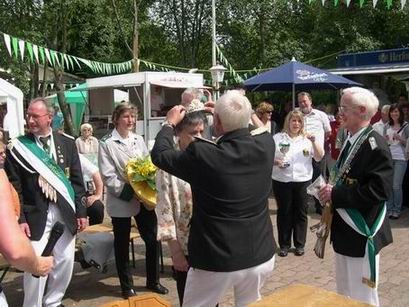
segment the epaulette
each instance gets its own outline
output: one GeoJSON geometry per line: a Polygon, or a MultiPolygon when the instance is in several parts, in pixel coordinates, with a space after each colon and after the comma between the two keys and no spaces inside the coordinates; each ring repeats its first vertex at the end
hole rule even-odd
{"type": "Polygon", "coordinates": [[[370,146],[372,150],[376,149],[378,146],[375,138],[373,137],[369,137],[368,141],[369,141],[370,146]]]}
{"type": "Polygon", "coordinates": [[[195,138],[194,136],[195,140],[201,141],[217,146],[217,143],[214,142],[208,139],[201,137],[195,136],[195,138]]]}
{"type": "Polygon", "coordinates": [[[259,135],[264,133],[268,131],[265,127],[260,127],[255,129],[250,131],[250,134],[253,136],[259,135]]]}
{"type": "Polygon", "coordinates": [[[68,134],[64,132],[58,132],[59,134],[73,140],[75,140],[75,136],[74,138],[73,136],[68,134]]]}
{"type": "Polygon", "coordinates": [[[100,142],[104,142],[109,139],[112,135],[112,133],[109,133],[105,135],[100,139],[100,142]]]}

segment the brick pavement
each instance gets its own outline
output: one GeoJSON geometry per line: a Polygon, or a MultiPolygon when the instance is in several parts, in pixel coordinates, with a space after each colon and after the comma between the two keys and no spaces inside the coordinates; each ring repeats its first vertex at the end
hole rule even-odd
{"type": "MultiPolygon", "coordinates": [[[[381,252],[380,275],[380,285],[379,289],[381,305],[391,307],[400,307],[409,306],[409,238],[408,234],[409,222],[409,209],[406,209],[399,220],[391,221],[394,238],[394,243],[386,248],[381,252]]],[[[322,260],[317,258],[312,250],[315,242],[315,236],[309,232],[307,236],[306,253],[303,257],[296,257],[293,253],[289,253],[288,257],[282,258],[276,256],[276,265],[273,274],[266,283],[262,291],[263,295],[269,294],[279,288],[295,283],[302,283],[317,286],[331,291],[335,291],[334,266],[334,255],[331,246],[327,246],[325,258],[322,260]]],[[[110,265],[107,273],[100,273],[93,269],[83,271],[76,263],[73,279],[63,302],[67,306],[93,307],[112,300],[120,299],[120,290],[117,279],[114,264],[110,265]]],[[[22,305],[22,277],[20,273],[10,273],[6,276],[3,286],[11,307],[22,305]]],[[[165,265],[165,272],[161,278],[161,282],[170,289],[170,293],[164,297],[171,302],[173,306],[178,306],[178,302],[175,282],[172,280],[170,266],[171,262],[167,248],[164,243],[165,265]]],[[[144,245],[140,240],[137,245],[137,258],[136,269],[133,270],[135,287],[138,291],[145,292],[143,287],[145,282],[144,273],[144,245]]],[[[220,303],[221,307],[234,305],[232,293],[227,293],[220,303]]],[[[271,215],[276,236],[276,226],[275,203],[270,201],[271,215]]],[[[309,218],[309,225],[315,224],[318,220],[318,215],[310,213],[309,218]]]]}

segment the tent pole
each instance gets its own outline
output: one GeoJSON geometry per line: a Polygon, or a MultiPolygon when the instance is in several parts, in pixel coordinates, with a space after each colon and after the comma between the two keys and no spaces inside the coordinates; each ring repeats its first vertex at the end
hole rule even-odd
{"type": "Polygon", "coordinates": [[[294,111],[295,107],[295,85],[293,82],[292,87],[292,108],[294,111]]]}

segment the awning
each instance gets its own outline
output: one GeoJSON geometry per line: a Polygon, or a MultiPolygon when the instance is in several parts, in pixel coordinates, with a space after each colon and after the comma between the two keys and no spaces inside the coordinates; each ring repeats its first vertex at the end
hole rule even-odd
{"type": "Polygon", "coordinates": [[[409,73],[409,62],[404,64],[396,64],[380,65],[360,66],[340,68],[332,69],[327,69],[332,73],[338,75],[350,75],[373,74],[392,74],[409,73]]]}
{"type": "Polygon", "coordinates": [[[150,84],[153,85],[169,88],[179,88],[183,89],[188,88],[200,88],[211,89],[211,87],[203,86],[205,85],[197,86],[197,84],[182,82],[184,81],[175,80],[177,81],[151,81],[150,84]]]}

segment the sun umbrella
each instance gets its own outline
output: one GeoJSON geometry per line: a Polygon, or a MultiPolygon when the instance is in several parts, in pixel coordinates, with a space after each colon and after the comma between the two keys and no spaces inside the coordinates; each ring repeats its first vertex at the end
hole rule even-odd
{"type": "Polygon", "coordinates": [[[291,61],[268,71],[252,77],[245,81],[244,84],[247,89],[251,91],[266,91],[277,90],[292,91],[293,99],[293,107],[295,103],[295,91],[299,91],[319,89],[339,89],[354,86],[361,86],[361,84],[348,79],[341,76],[335,75],[329,72],[297,61],[293,58],[291,61]]]}

